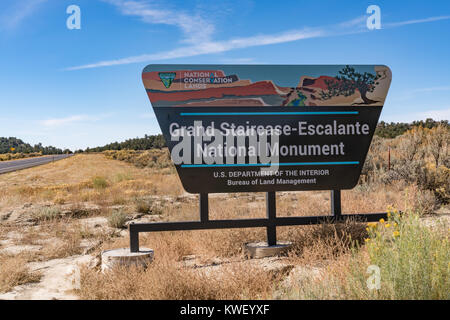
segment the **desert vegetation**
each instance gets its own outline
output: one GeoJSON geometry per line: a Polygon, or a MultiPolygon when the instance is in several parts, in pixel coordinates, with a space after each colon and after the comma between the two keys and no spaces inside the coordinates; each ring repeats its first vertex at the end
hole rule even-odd
{"type": "MultiPolygon", "coordinates": [[[[121,142],[116,142],[108,144],[104,146],[92,148],[88,148],[84,151],[89,152],[101,152],[109,150],[141,150],[160,149],[166,146],[164,138],[162,134],[156,135],[146,135],[142,138],[137,138],[129,139],[125,141],[121,142]]],[[[83,150],[79,150],[76,152],[83,152],[83,150]]]]}
{"type": "Polygon", "coordinates": [[[381,121],[377,126],[375,133],[375,135],[384,138],[388,138],[392,139],[403,134],[407,131],[412,129],[416,127],[420,127],[424,128],[431,129],[438,126],[443,126],[448,128],[450,124],[449,124],[448,120],[435,121],[429,118],[424,121],[422,120],[418,121],[414,121],[411,123],[393,123],[395,122],[388,123],[381,121]]]}
{"type": "MultiPolygon", "coordinates": [[[[390,211],[389,220],[370,224],[354,221],[338,224],[325,223],[318,226],[278,227],[278,239],[293,241],[293,246],[285,256],[261,259],[248,259],[242,245],[247,242],[265,240],[265,229],[208,230],[141,234],[141,246],[155,249],[155,261],[146,268],[116,269],[102,274],[99,265],[99,254],[104,250],[129,246],[127,224],[134,222],[197,220],[198,216],[198,197],[184,192],[165,148],[145,150],[104,150],[100,153],[83,152],[73,157],[38,167],[0,175],[0,275],[0,298],[29,297],[47,290],[50,298],[78,297],[88,299],[410,299],[449,299],[450,285],[448,280],[449,272],[448,214],[449,208],[449,129],[446,123],[430,127],[416,125],[394,138],[374,137],[359,183],[356,188],[342,192],[343,213],[356,213],[390,211]],[[75,266],[80,264],[80,286],[67,285],[68,294],[52,287],[57,275],[63,284],[67,276],[61,273],[61,266],[75,266]],[[377,265],[382,273],[380,290],[367,289],[368,265],[377,265]]],[[[264,194],[260,193],[210,195],[211,219],[265,217],[264,194]]],[[[326,215],[330,213],[330,192],[277,192],[277,215],[284,216],[326,215]]]]}
{"type": "Polygon", "coordinates": [[[448,225],[444,224],[435,225],[433,229],[423,225],[417,213],[409,212],[401,216],[397,210],[390,210],[388,221],[381,220],[377,223],[371,223],[367,225],[368,236],[365,240],[365,246],[353,245],[344,258],[332,262],[327,268],[327,272],[320,277],[307,279],[300,285],[294,286],[283,292],[286,297],[292,299],[398,299],[402,300],[415,299],[450,299],[449,293],[450,285],[448,280],[450,243],[448,237],[448,225]],[[368,290],[368,265],[378,268],[381,280],[377,290],[368,290]]]}
{"type": "Polygon", "coordinates": [[[31,153],[8,153],[0,154],[0,161],[6,161],[22,159],[27,158],[38,157],[42,156],[42,153],[38,152],[33,152],[31,153]]]}
{"type": "Polygon", "coordinates": [[[173,173],[175,168],[171,161],[170,154],[167,148],[162,149],[154,149],[141,151],[129,150],[112,150],[104,151],[103,153],[107,158],[112,159],[118,160],[125,161],[134,165],[140,168],[151,168],[164,169],[169,168],[172,170],[164,170],[163,172],[169,173],[173,173]]]}
{"type": "MultiPolygon", "coordinates": [[[[51,146],[44,146],[40,143],[36,144],[33,146],[27,143],[20,139],[13,137],[5,138],[7,137],[0,137],[0,156],[6,154],[11,154],[12,159],[5,159],[7,160],[18,159],[20,154],[24,157],[28,157],[34,155],[47,155],[56,154],[71,153],[70,149],[62,149],[51,146]]],[[[1,162],[2,157],[0,157],[1,162]]]]}
{"type": "Polygon", "coordinates": [[[447,204],[450,199],[450,129],[445,125],[439,125],[433,128],[415,127],[404,134],[393,139],[386,139],[375,136],[372,142],[370,149],[363,171],[361,185],[372,185],[376,184],[391,185],[394,181],[416,186],[419,190],[418,196],[422,202],[422,211],[429,214],[438,206],[447,204]]]}

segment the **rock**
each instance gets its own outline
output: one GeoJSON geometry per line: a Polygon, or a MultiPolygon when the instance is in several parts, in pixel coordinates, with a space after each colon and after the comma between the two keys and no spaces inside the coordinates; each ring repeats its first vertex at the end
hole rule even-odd
{"type": "Polygon", "coordinates": [[[144,214],[142,213],[136,213],[131,216],[131,220],[139,219],[140,218],[144,216],[144,214]]]}
{"type": "Polygon", "coordinates": [[[79,265],[89,265],[94,257],[90,256],[73,256],[67,258],[59,259],[55,259],[43,262],[32,262],[27,265],[31,272],[41,272],[42,276],[40,282],[21,285],[16,287],[11,291],[4,294],[0,294],[0,299],[17,300],[74,300],[78,298],[74,291],[79,288],[80,282],[80,276],[79,265]]]}
{"type": "Polygon", "coordinates": [[[5,221],[9,219],[13,212],[14,211],[10,211],[6,212],[1,212],[0,215],[0,221],[5,221]]]}
{"type": "Polygon", "coordinates": [[[16,231],[10,231],[12,232],[8,232],[6,236],[9,239],[14,240],[18,240],[22,239],[22,234],[16,231]]]}
{"type": "Polygon", "coordinates": [[[89,263],[87,266],[89,267],[87,268],[93,269],[101,266],[101,254],[99,254],[93,258],[89,263]]]}
{"type": "Polygon", "coordinates": [[[252,268],[261,269],[269,273],[273,276],[283,276],[288,274],[295,267],[287,258],[273,257],[269,257],[258,259],[245,260],[225,259],[221,259],[215,258],[204,263],[200,262],[199,258],[195,256],[186,256],[181,263],[180,267],[184,267],[194,269],[204,275],[213,277],[217,279],[227,275],[227,271],[240,266],[244,267],[251,266],[252,268]]]}
{"type": "Polygon", "coordinates": [[[80,219],[81,225],[89,229],[93,229],[101,227],[108,227],[108,219],[104,217],[94,217],[90,218],[86,218],[80,219]]]}
{"type": "Polygon", "coordinates": [[[287,261],[286,259],[281,259],[278,257],[267,257],[261,259],[253,260],[252,264],[256,265],[260,267],[264,270],[268,272],[270,272],[275,276],[288,274],[295,266],[287,261]]]}
{"type": "Polygon", "coordinates": [[[129,233],[127,229],[122,229],[124,230],[120,230],[119,235],[121,237],[128,237],[129,235],[129,233]]]}
{"type": "Polygon", "coordinates": [[[3,253],[15,255],[19,254],[23,252],[36,252],[41,250],[43,246],[39,245],[10,245],[5,248],[0,249],[0,253],[3,253]]]}
{"type": "Polygon", "coordinates": [[[182,257],[182,266],[188,268],[194,268],[198,266],[198,264],[196,260],[198,258],[194,255],[187,255],[182,257]]]}
{"type": "Polygon", "coordinates": [[[83,249],[83,253],[81,254],[85,255],[91,252],[97,247],[101,244],[101,242],[100,240],[90,239],[82,239],[80,243],[80,248],[83,249]]]}
{"type": "Polygon", "coordinates": [[[450,214],[446,213],[441,213],[443,214],[437,214],[426,216],[425,216],[421,218],[423,225],[433,228],[437,226],[449,226],[450,224],[450,214]]]}
{"type": "Polygon", "coordinates": [[[283,280],[282,285],[283,286],[288,288],[293,287],[300,287],[304,281],[312,280],[318,278],[321,274],[321,269],[314,267],[298,266],[294,266],[296,267],[293,267],[288,276],[283,280]]]}
{"type": "Polygon", "coordinates": [[[159,215],[145,215],[139,218],[130,220],[125,223],[126,228],[127,227],[132,223],[149,223],[161,221],[161,216],[159,215]]]}

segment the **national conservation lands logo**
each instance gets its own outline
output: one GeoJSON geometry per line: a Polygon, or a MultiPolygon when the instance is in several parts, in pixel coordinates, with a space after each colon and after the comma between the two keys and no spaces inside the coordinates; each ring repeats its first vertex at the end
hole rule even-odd
{"type": "Polygon", "coordinates": [[[174,72],[160,72],[159,75],[160,78],[166,88],[169,88],[173,82],[174,78],[175,80],[176,73],[174,72]]]}

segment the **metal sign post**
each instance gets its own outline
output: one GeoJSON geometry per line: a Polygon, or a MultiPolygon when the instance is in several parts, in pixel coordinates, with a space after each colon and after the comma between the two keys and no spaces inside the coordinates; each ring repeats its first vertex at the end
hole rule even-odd
{"type": "Polygon", "coordinates": [[[174,222],[150,223],[133,223],[129,225],[130,239],[130,252],[139,252],[139,233],[144,232],[179,231],[218,229],[246,228],[265,227],[267,231],[267,242],[269,246],[273,246],[277,244],[276,231],[276,226],[288,226],[311,225],[332,221],[337,222],[342,222],[348,219],[354,219],[366,222],[373,222],[387,218],[387,213],[351,214],[342,215],[341,212],[340,190],[333,190],[331,193],[331,215],[323,216],[276,217],[276,205],[275,192],[266,192],[266,204],[267,218],[252,219],[214,220],[209,220],[208,215],[208,194],[200,194],[200,221],[174,222]]]}
{"type": "Polygon", "coordinates": [[[268,223],[267,230],[267,243],[269,246],[273,246],[277,244],[276,229],[276,197],[275,192],[267,192],[266,195],[266,210],[268,223]]]}

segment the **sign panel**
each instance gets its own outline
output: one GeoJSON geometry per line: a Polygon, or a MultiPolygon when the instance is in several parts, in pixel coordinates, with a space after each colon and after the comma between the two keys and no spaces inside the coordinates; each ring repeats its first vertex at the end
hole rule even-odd
{"type": "Polygon", "coordinates": [[[181,181],[186,191],[193,193],[248,192],[300,190],[327,190],[350,189],[357,184],[391,81],[391,72],[388,67],[379,65],[148,65],[142,75],[144,84],[181,181]]]}

